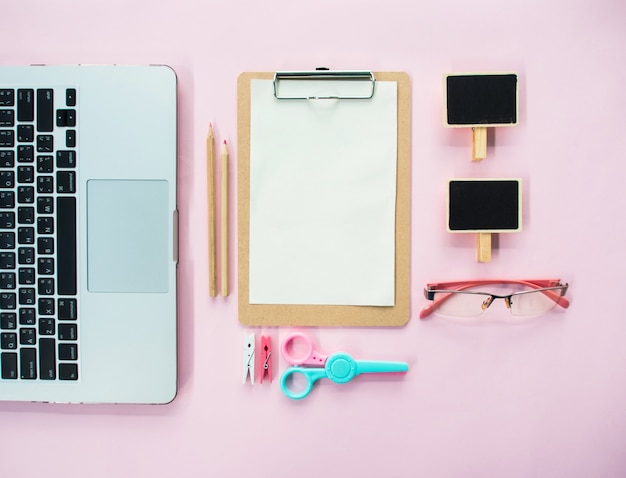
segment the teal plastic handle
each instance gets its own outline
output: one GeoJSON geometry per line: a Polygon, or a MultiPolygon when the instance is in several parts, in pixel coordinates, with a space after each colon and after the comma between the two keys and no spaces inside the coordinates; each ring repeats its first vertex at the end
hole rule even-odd
{"type": "Polygon", "coordinates": [[[313,368],[291,367],[283,373],[280,384],[282,392],[289,398],[296,400],[302,399],[309,395],[315,383],[319,380],[328,377],[325,368],[313,368]],[[289,387],[289,379],[295,374],[299,374],[303,376],[305,380],[305,388],[301,391],[297,391],[289,387]]]}
{"type": "Polygon", "coordinates": [[[399,373],[408,371],[408,364],[404,362],[396,362],[374,361],[357,361],[357,374],[366,373],[399,373]]]}

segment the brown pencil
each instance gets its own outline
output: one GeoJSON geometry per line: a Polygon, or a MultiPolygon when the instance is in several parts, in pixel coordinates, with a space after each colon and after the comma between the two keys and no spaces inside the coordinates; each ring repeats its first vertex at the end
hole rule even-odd
{"type": "Polygon", "coordinates": [[[225,297],[229,295],[229,289],[228,284],[229,280],[228,267],[228,198],[229,166],[229,157],[226,139],[224,140],[221,151],[221,295],[225,297]]]}
{"type": "Polygon", "coordinates": [[[214,298],[217,294],[216,255],[216,215],[215,204],[216,200],[215,185],[215,166],[214,137],[212,125],[210,123],[207,139],[207,179],[208,201],[208,221],[209,225],[208,229],[209,255],[208,259],[209,271],[209,295],[214,298]]]}

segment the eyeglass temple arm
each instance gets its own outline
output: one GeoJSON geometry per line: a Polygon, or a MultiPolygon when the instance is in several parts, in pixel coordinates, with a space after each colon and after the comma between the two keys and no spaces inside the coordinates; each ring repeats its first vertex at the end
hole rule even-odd
{"type": "MultiPolygon", "coordinates": [[[[442,295],[437,301],[428,296],[431,295],[431,290],[442,289],[454,289],[459,291],[479,285],[502,284],[519,284],[526,285],[535,289],[540,289],[546,287],[553,287],[562,285],[560,279],[524,280],[501,280],[489,279],[487,280],[447,282],[443,283],[429,283],[424,290],[425,297],[429,300],[434,300],[420,311],[419,318],[422,319],[432,314],[439,304],[449,298],[452,294],[448,294],[442,295]]],[[[552,291],[542,291],[562,308],[568,308],[570,304],[568,299],[563,296],[559,296],[552,291]]]]}
{"type": "Polygon", "coordinates": [[[427,289],[454,289],[457,287],[472,287],[478,285],[503,284],[518,284],[527,285],[536,288],[552,287],[562,285],[560,279],[540,279],[536,280],[532,279],[515,280],[509,279],[484,279],[486,280],[457,281],[434,283],[427,283],[427,289]]]}

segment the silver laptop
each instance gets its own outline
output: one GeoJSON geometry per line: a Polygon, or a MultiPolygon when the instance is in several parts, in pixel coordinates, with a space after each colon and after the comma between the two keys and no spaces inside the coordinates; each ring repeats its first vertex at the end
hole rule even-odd
{"type": "Polygon", "coordinates": [[[174,399],[177,390],[176,305],[177,236],[176,178],[177,130],[176,74],[167,66],[31,66],[27,67],[0,67],[0,400],[90,403],[167,403],[174,399]]]}

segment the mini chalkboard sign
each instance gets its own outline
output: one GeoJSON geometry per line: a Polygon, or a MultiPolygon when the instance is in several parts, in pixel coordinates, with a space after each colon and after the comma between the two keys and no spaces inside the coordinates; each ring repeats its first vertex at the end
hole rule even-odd
{"type": "Polygon", "coordinates": [[[479,262],[489,262],[491,258],[491,233],[519,232],[522,226],[521,203],[521,179],[450,179],[448,190],[448,208],[447,227],[449,232],[462,233],[477,233],[477,256],[479,262]]]}
{"type": "Polygon", "coordinates": [[[474,161],[478,161],[486,157],[487,147],[487,127],[511,126],[517,124],[518,112],[517,75],[513,73],[486,73],[484,74],[448,74],[444,76],[445,83],[444,87],[446,111],[444,121],[446,127],[471,127],[473,130],[472,157],[474,161]]]}

